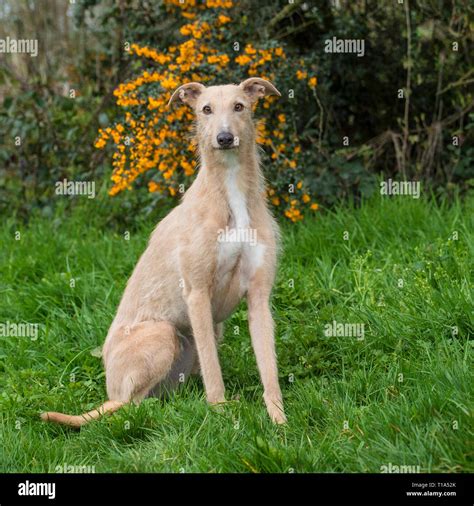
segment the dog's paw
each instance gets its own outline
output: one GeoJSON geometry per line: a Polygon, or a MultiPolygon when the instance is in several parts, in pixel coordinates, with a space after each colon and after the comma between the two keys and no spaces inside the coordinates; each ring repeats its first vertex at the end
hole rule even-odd
{"type": "Polygon", "coordinates": [[[224,392],[215,392],[217,393],[212,393],[207,395],[207,400],[209,404],[214,405],[222,404],[226,402],[225,396],[224,392]]]}
{"type": "Polygon", "coordinates": [[[275,398],[264,396],[264,398],[268,413],[273,423],[278,424],[286,424],[287,420],[284,412],[282,400],[280,396],[275,397],[275,398]]]}
{"type": "Polygon", "coordinates": [[[221,413],[224,411],[225,406],[227,403],[227,402],[224,398],[223,400],[214,402],[209,402],[209,404],[212,410],[216,412],[221,413]]]}
{"type": "Polygon", "coordinates": [[[271,414],[270,415],[271,418],[273,423],[277,424],[282,425],[287,423],[287,419],[285,415],[282,411],[278,411],[278,412],[271,414]]]}

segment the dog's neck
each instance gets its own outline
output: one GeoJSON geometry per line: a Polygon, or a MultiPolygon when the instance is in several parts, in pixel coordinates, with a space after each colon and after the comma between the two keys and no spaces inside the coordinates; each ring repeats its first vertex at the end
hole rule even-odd
{"type": "Polygon", "coordinates": [[[228,209],[231,217],[240,222],[239,226],[245,229],[246,214],[250,216],[258,201],[264,199],[263,192],[263,178],[258,161],[257,147],[256,144],[247,147],[241,146],[237,149],[228,150],[204,149],[199,150],[201,164],[198,175],[185,197],[185,201],[192,202],[207,202],[212,204],[216,213],[220,214],[228,209]],[[243,219],[238,219],[239,215],[243,219]]]}
{"type": "Polygon", "coordinates": [[[264,201],[264,191],[263,177],[258,163],[257,144],[245,146],[241,145],[237,150],[222,151],[209,148],[199,149],[199,153],[201,162],[198,174],[190,189],[186,193],[183,202],[185,206],[197,207],[200,211],[207,207],[213,219],[221,223],[225,222],[229,227],[245,229],[250,227],[254,219],[254,214],[264,201]]]}
{"type": "Polygon", "coordinates": [[[232,198],[239,194],[243,197],[246,207],[251,206],[254,199],[261,198],[263,181],[259,165],[256,145],[246,148],[242,146],[237,149],[227,150],[206,149],[200,150],[201,167],[195,183],[199,190],[207,193],[206,197],[220,199],[224,197],[231,208],[232,198]]]}

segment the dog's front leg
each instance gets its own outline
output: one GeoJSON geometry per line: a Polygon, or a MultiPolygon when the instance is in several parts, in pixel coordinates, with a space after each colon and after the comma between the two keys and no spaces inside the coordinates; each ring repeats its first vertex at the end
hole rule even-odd
{"type": "Polygon", "coordinates": [[[191,289],[186,299],[188,308],[188,312],[192,328],[198,354],[200,368],[206,392],[208,402],[215,404],[220,403],[225,401],[224,393],[225,389],[218,357],[216,340],[215,338],[210,296],[207,290],[201,289],[191,289]]]}
{"type": "Polygon", "coordinates": [[[278,372],[274,340],[274,326],[269,303],[270,295],[270,287],[264,281],[265,276],[261,273],[252,280],[247,295],[250,333],[258,367],[264,389],[264,399],[269,415],[273,422],[280,424],[287,422],[284,412],[282,397],[278,379],[278,372]]]}

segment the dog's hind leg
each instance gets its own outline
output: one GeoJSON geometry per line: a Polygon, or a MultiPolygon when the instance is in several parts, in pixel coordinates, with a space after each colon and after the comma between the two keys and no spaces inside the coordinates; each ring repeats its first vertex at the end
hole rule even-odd
{"type": "Polygon", "coordinates": [[[113,412],[129,402],[138,403],[147,396],[151,389],[168,375],[180,354],[180,347],[174,326],[167,322],[145,321],[131,327],[122,326],[117,328],[108,336],[104,349],[104,360],[106,371],[107,394],[110,400],[104,403],[100,407],[82,415],[70,415],[54,412],[42,413],[41,418],[46,421],[56,422],[78,428],[92,420],[98,418],[104,414],[113,412]]]}
{"type": "Polygon", "coordinates": [[[104,356],[106,371],[106,377],[107,391],[109,399],[118,401],[139,403],[154,387],[168,376],[180,355],[180,345],[175,328],[172,324],[164,321],[159,322],[147,321],[138,324],[128,329],[118,328],[119,335],[111,336],[111,345],[104,356]]]}
{"type": "Polygon", "coordinates": [[[148,396],[158,397],[162,397],[166,396],[179,387],[183,385],[191,374],[199,373],[199,368],[195,369],[197,360],[198,360],[196,347],[193,339],[180,334],[179,335],[179,356],[173,363],[172,367],[164,379],[157,383],[149,393],[148,396]]]}

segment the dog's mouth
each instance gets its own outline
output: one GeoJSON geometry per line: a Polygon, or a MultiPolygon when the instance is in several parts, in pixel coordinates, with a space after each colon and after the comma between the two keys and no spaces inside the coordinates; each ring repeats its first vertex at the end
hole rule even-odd
{"type": "Polygon", "coordinates": [[[235,145],[231,145],[233,146],[222,146],[214,147],[214,149],[219,150],[223,150],[221,151],[227,150],[231,150],[236,149],[239,147],[235,145]]]}

